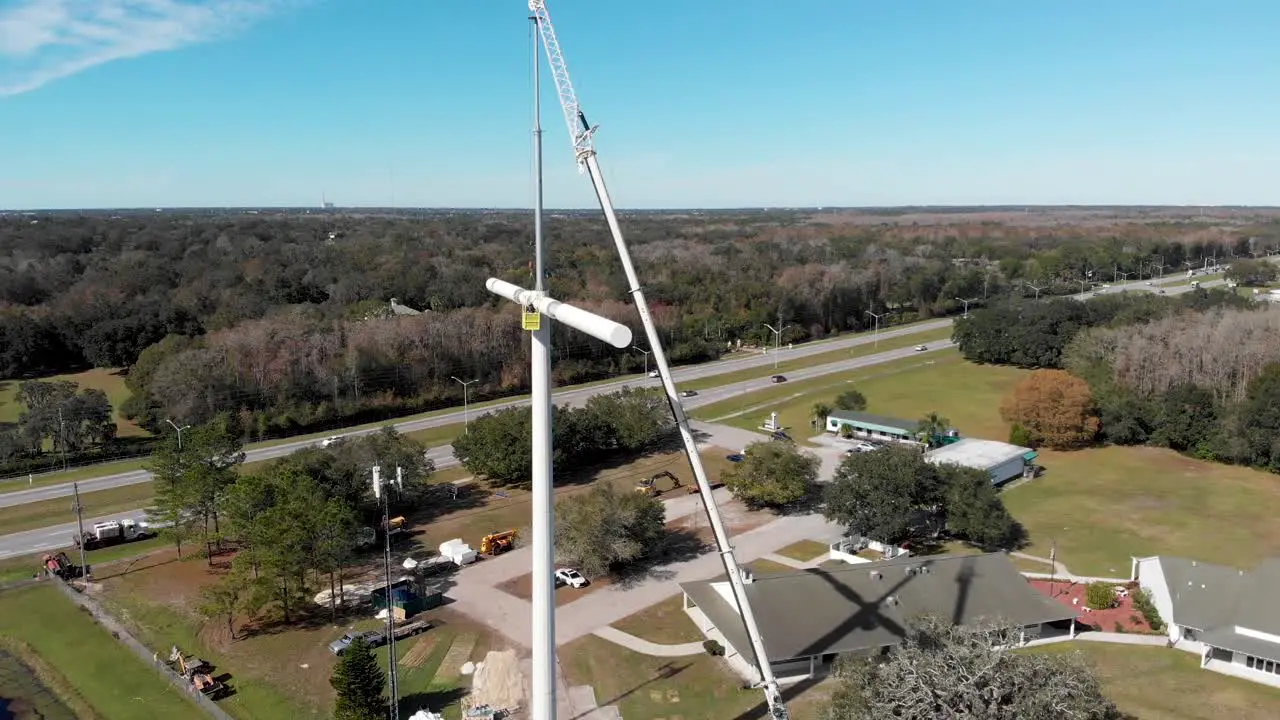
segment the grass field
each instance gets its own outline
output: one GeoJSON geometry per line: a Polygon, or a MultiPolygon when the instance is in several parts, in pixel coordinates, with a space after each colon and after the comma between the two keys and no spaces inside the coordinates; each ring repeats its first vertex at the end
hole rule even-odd
{"type": "Polygon", "coordinates": [[[133,720],[197,717],[201,714],[180,692],[168,684],[153,670],[131,653],[88,615],[74,605],[50,585],[38,585],[0,593],[0,635],[26,644],[46,663],[56,669],[65,685],[73,690],[81,701],[106,720],[133,720]]]}
{"type": "MultiPolygon", "coordinates": [[[[112,574],[120,564],[167,547],[171,544],[160,538],[152,538],[147,540],[86,552],[86,561],[93,569],[94,574],[99,577],[112,574]]],[[[40,565],[40,559],[45,553],[34,554],[9,558],[0,560],[0,583],[30,578],[40,565]]],[[[79,551],[70,547],[62,549],[75,563],[79,564],[79,551]]],[[[60,550],[48,551],[54,554],[60,550]]]]}
{"type": "Polygon", "coordinates": [[[611,624],[614,628],[652,642],[662,644],[679,644],[691,642],[702,642],[704,636],[683,609],[683,594],[678,594],[611,624]]]}
{"type": "Polygon", "coordinates": [[[777,550],[775,554],[802,562],[808,562],[817,558],[825,556],[829,553],[829,547],[825,544],[810,540],[801,540],[777,550]]]}
{"type": "MultiPolygon", "coordinates": [[[[1264,557],[1280,554],[1280,525],[1271,520],[1280,514],[1280,486],[1273,475],[1238,467],[1196,461],[1163,449],[1142,447],[1105,447],[1073,452],[1041,451],[1039,462],[1047,469],[1043,476],[1002,493],[1009,510],[1028,530],[1031,542],[1026,552],[1045,557],[1056,541],[1058,558],[1077,574],[1128,576],[1131,557],[1162,553],[1249,567],[1264,557]]],[[[754,428],[763,412],[778,410],[782,424],[809,430],[808,415],[814,402],[828,401],[846,387],[855,387],[867,395],[868,411],[909,420],[937,410],[966,436],[1006,441],[1009,429],[999,416],[999,403],[1026,371],[1007,367],[974,365],[963,361],[955,350],[933,354],[928,361],[915,358],[822,379],[785,384],[760,393],[700,408],[695,414],[704,419],[728,416],[721,422],[745,428],[754,428]],[[745,415],[731,416],[746,406],[755,408],[745,415]]]]}
{"type": "Polygon", "coordinates": [[[1280,718],[1280,690],[1244,680],[1200,669],[1197,655],[1165,648],[1096,643],[1074,642],[1049,645],[1025,652],[1056,653],[1080,651],[1094,668],[1106,694],[1122,710],[1141,720],[1217,720],[1221,718],[1280,718]]]}
{"type": "MultiPolygon", "coordinates": [[[[48,381],[63,380],[74,382],[82,389],[97,389],[105,392],[115,413],[118,436],[124,437],[147,436],[151,434],[120,415],[119,409],[131,392],[125,387],[123,371],[112,369],[93,369],[79,373],[58,375],[39,379],[48,381]]],[[[0,423],[17,421],[24,407],[17,397],[20,380],[2,380],[0,384],[0,423]]]]}
{"type": "Polygon", "coordinates": [[[678,388],[702,390],[760,378],[765,378],[773,374],[788,372],[870,355],[880,352],[950,339],[953,330],[949,327],[941,329],[884,339],[877,344],[867,344],[788,360],[788,350],[782,350],[777,369],[772,365],[768,365],[681,382],[678,388]]]}
{"type": "MultiPolygon", "coordinates": [[[[42,528],[52,525],[75,521],[75,515],[72,509],[72,497],[64,497],[0,508],[0,525],[7,534],[42,528]]],[[[80,495],[86,518],[115,514],[138,509],[147,505],[153,496],[152,483],[144,482],[80,495]]]]}

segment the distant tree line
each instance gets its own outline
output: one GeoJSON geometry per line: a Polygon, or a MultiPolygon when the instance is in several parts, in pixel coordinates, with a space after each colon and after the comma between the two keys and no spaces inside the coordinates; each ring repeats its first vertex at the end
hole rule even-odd
{"type": "Polygon", "coordinates": [[[975,311],[957,325],[956,338],[966,359],[1041,369],[1022,381],[1002,406],[1003,418],[1012,423],[1011,442],[1066,449],[1101,442],[1167,447],[1202,459],[1241,464],[1280,473],[1280,359],[1280,316],[1268,307],[1226,291],[1195,291],[1176,298],[1158,297],[1042,302],[1035,307],[1014,303],[975,311]]]}
{"type": "MultiPolygon", "coordinates": [[[[201,424],[222,413],[236,414],[246,441],[371,421],[459,403],[463,390],[453,377],[480,381],[468,389],[477,400],[511,395],[527,389],[527,348],[515,309],[484,291],[485,277],[529,283],[529,218],[503,213],[308,214],[207,212],[0,216],[0,377],[27,378],[90,367],[129,367],[127,416],[154,433],[168,420],[201,424]],[[389,300],[425,311],[419,316],[392,316],[389,300]]],[[[1270,252],[1280,241],[1280,224],[1260,222],[1211,232],[1160,221],[1062,229],[991,224],[958,216],[950,225],[848,224],[838,215],[746,212],[673,215],[634,213],[623,217],[664,342],[674,364],[712,359],[736,343],[761,344],[773,338],[763,323],[784,319],[784,344],[868,327],[874,311],[885,324],[957,312],[961,299],[997,300],[1023,281],[1049,284],[1046,293],[1067,292],[1095,266],[1126,271],[1158,261],[1170,267],[1214,257],[1270,252]]],[[[550,293],[615,318],[643,337],[605,227],[594,213],[563,213],[548,219],[550,293]]],[[[645,362],[639,352],[620,352],[558,327],[554,340],[556,381],[563,384],[637,371],[645,362]]],[[[70,462],[110,453],[96,447],[68,452],[70,462]]],[[[25,456],[13,469],[44,467],[49,461],[25,456]]]]}

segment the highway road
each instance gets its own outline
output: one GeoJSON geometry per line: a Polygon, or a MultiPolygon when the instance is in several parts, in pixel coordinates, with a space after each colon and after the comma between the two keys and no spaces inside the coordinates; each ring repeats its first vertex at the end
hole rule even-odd
{"type": "MultiPolygon", "coordinates": [[[[866,367],[910,357],[924,357],[954,346],[950,341],[932,341],[925,351],[902,348],[786,372],[788,383],[866,367]]],[[[73,522],[24,532],[0,536],[0,559],[65,547],[77,527],[73,522]]],[[[765,372],[758,378],[700,391],[698,395],[682,399],[686,411],[721,401],[778,386],[769,381],[770,372],[765,372]]],[[[583,404],[593,394],[610,391],[611,384],[569,391],[555,396],[559,403],[583,404]]],[[[427,454],[440,468],[457,464],[450,445],[430,449],[427,454]]],[[[103,518],[86,519],[85,526],[108,519],[132,518],[145,519],[145,510],[139,509],[103,518]]],[[[148,476],[140,471],[104,479],[117,481],[119,485],[145,481],[148,476]],[[138,478],[121,482],[119,478],[138,478]]],[[[439,417],[403,423],[410,431],[432,426],[430,422],[449,423],[439,417]]],[[[314,445],[315,441],[293,444],[292,448],[260,459],[283,456],[302,447],[314,445]]],[[[51,486],[30,491],[47,490],[63,486],[51,486]]],[[[278,451],[286,445],[263,450],[278,451]]],[[[82,489],[91,481],[81,482],[82,489]]],[[[511,405],[523,405],[523,401],[511,405]]]]}
{"type": "MultiPolygon", "coordinates": [[[[773,355],[754,354],[727,360],[675,368],[673,372],[677,383],[755,368],[762,368],[762,377],[767,378],[772,369],[773,355]]],[[[876,341],[871,333],[862,333],[852,337],[802,344],[782,352],[780,360],[789,361],[836,350],[853,348],[871,344],[876,341]]],[[[580,388],[568,388],[552,393],[556,404],[583,405],[590,396],[615,392],[624,386],[658,382],[630,375],[627,379],[580,388]]],[[[34,488],[0,492],[0,508],[71,496],[73,491],[71,482],[34,488]]],[[[138,470],[79,481],[81,494],[144,482],[151,479],[150,472],[138,470]]],[[[246,450],[246,462],[256,462],[280,458],[303,448],[318,446],[322,439],[310,438],[264,447],[249,446],[246,450]]],[[[464,411],[460,409],[426,418],[396,422],[393,426],[400,432],[411,432],[464,422],[464,411]]],[[[888,339],[941,329],[950,326],[952,319],[942,319],[879,332],[880,339],[888,339]]],[[[528,398],[521,398],[470,410],[472,416],[499,409],[528,405],[528,398]]],[[[433,448],[427,455],[441,468],[453,463],[452,448],[433,448]]],[[[359,436],[378,432],[381,426],[362,430],[334,431],[333,435],[347,437],[359,436]]],[[[788,372],[789,376],[800,376],[794,372],[788,372]]],[[[11,487],[20,487],[17,480],[11,487]]]]}
{"type": "MultiPolygon", "coordinates": [[[[764,354],[675,369],[676,383],[757,367],[762,369],[760,378],[708,389],[682,402],[689,412],[702,406],[776,386],[769,382],[773,358],[764,354]]],[[[0,559],[64,547],[75,531],[75,522],[25,532],[0,535],[0,559]]],[[[949,341],[933,341],[923,354],[904,348],[786,372],[789,381],[797,381],[860,368],[912,356],[925,356],[953,346],[949,341]]],[[[70,483],[0,494],[0,507],[70,496],[70,483]]],[[[611,392],[644,379],[633,378],[554,393],[556,404],[583,405],[591,395],[611,392]]],[[[852,338],[801,345],[787,352],[784,358],[789,360],[830,351],[872,343],[874,339],[865,333],[852,338]]],[[[87,480],[80,483],[82,493],[148,481],[150,475],[143,470],[87,480]]],[[[247,450],[247,460],[252,462],[282,457],[305,447],[318,445],[319,440],[311,439],[247,450]]],[[[433,417],[396,423],[395,427],[402,433],[462,422],[462,411],[457,411],[433,417]]],[[[1192,291],[1191,285],[1165,286],[1136,282],[1117,285],[1103,292],[1164,290],[1168,296],[1192,291]]],[[[945,327],[952,321],[948,319],[919,324],[880,333],[882,338],[891,338],[945,327]]],[[[440,469],[457,464],[449,445],[429,449],[427,455],[440,469]]],[[[143,519],[143,509],[103,518],[86,519],[86,526],[107,519],[130,518],[143,519]]],[[[528,404],[526,398],[485,407],[481,412],[528,404]]],[[[377,428],[334,434],[355,436],[376,432],[377,428]]],[[[1226,284],[1224,279],[1202,281],[1202,288],[1226,284]]]]}

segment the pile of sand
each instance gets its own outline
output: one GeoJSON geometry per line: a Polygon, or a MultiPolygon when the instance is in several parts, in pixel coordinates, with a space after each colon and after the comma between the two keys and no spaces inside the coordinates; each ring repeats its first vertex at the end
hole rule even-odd
{"type": "Polygon", "coordinates": [[[472,693],[465,699],[468,707],[488,706],[493,709],[514,710],[522,705],[527,694],[524,678],[516,652],[513,650],[489,651],[484,660],[476,665],[473,677],[472,693]]]}

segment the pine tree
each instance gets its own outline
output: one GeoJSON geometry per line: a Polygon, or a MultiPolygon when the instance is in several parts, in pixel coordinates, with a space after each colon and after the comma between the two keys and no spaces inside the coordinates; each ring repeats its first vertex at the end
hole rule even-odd
{"type": "Polygon", "coordinates": [[[387,700],[383,693],[386,681],[384,673],[378,665],[371,647],[362,639],[358,638],[347,647],[337,664],[329,681],[337,694],[334,710],[334,720],[381,720],[386,714],[387,700]]]}

